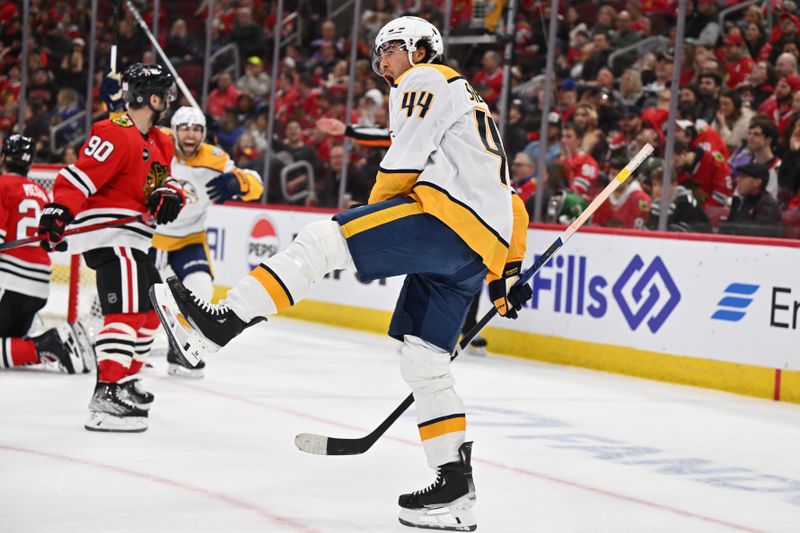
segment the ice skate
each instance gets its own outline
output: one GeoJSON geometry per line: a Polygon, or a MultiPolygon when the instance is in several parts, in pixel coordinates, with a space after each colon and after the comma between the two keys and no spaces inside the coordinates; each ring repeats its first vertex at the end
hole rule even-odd
{"type": "Polygon", "coordinates": [[[81,322],[77,322],[70,325],[81,354],[83,365],[83,373],[91,373],[96,367],[96,356],[93,344],[85,328],[81,322]]]}
{"type": "Polygon", "coordinates": [[[84,428],[90,431],[109,432],[143,432],[148,428],[147,411],[137,407],[126,399],[119,383],[98,382],[89,405],[90,414],[84,428]]]}
{"type": "Polygon", "coordinates": [[[40,358],[44,362],[53,362],[58,364],[59,369],[70,374],[89,372],[85,362],[92,357],[85,355],[85,351],[93,351],[90,344],[84,345],[84,341],[80,339],[74,328],[68,324],[63,324],[57,328],[53,328],[32,339],[35,345],[40,358]]]}
{"type": "Polygon", "coordinates": [[[476,499],[471,466],[471,452],[472,442],[465,442],[459,449],[460,460],[442,465],[438,467],[436,480],[433,484],[421,490],[412,493],[404,494],[399,497],[400,512],[399,519],[400,523],[406,526],[427,529],[454,531],[475,531],[477,526],[472,509],[476,499]]]}
{"type": "Polygon", "coordinates": [[[192,366],[177,349],[170,345],[167,352],[168,370],[168,374],[173,376],[197,379],[204,377],[205,362],[201,360],[196,366],[192,366]]]}
{"type": "Polygon", "coordinates": [[[133,376],[129,376],[119,381],[118,384],[120,387],[120,397],[130,403],[134,406],[142,410],[149,410],[154,400],[154,395],[143,388],[140,378],[133,376]]]}
{"type": "Polygon", "coordinates": [[[474,337],[467,347],[466,351],[469,355],[478,356],[486,356],[487,352],[487,343],[486,339],[479,335],[474,337]]]}
{"type": "Polygon", "coordinates": [[[264,319],[260,318],[246,324],[222,302],[216,304],[212,304],[195,296],[182,284],[178,278],[173,276],[167,279],[166,284],[154,284],[150,289],[150,297],[171,342],[191,366],[197,366],[205,354],[216,352],[247,327],[264,319]]]}

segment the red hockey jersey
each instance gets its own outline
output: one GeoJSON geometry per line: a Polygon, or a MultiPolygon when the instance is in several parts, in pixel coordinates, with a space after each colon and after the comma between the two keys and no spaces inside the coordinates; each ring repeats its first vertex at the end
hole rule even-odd
{"type": "Polygon", "coordinates": [[[693,168],[678,174],[678,183],[684,185],[688,182],[694,183],[694,191],[700,205],[726,206],[733,192],[733,187],[730,168],[726,159],[720,152],[706,152],[699,149],[695,150],[697,156],[693,168]]]}
{"type": "MultiPolygon", "coordinates": [[[[54,186],[54,202],[67,206],[76,218],[71,227],[78,227],[145,213],[147,199],[151,191],[169,179],[169,171],[174,150],[171,137],[153,126],[145,136],[140,132],[129,117],[123,115],[116,118],[100,121],[93,126],[87,141],[81,148],[78,160],[60,171],[54,186]]],[[[134,223],[121,227],[115,227],[77,235],[67,238],[70,251],[77,252],[108,246],[128,246],[145,251],[149,248],[153,229],[144,223],[134,223]]]]}
{"type": "Polygon", "coordinates": [[[568,187],[570,191],[583,196],[588,199],[593,196],[599,174],[599,165],[592,156],[584,153],[579,153],[571,157],[565,158],[562,161],[567,168],[569,183],[568,187]]]}
{"type": "MultiPolygon", "coordinates": [[[[0,175],[0,243],[35,236],[39,219],[43,206],[50,201],[47,192],[39,185],[24,177],[17,175],[0,175]]],[[[48,298],[51,267],[49,254],[36,243],[28,246],[13,248],[0,252],[0,288],[44,299],[48,298]]]]}
{"type": "Polygon", "coordinates": [[[649,215],[651,204],[651,197],[643,191],[638,181],[633,180],[620,196],[611,195],[598,209],[593,218],[593,222],[598,225],[608,227],[631,229],[642,229],[649,215]]]}

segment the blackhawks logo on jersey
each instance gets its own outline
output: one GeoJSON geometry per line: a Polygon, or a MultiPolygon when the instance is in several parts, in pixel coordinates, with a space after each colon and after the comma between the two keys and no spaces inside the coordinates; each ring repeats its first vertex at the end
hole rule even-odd
{"type": "Polygon", "coordinates": [[[156,161],[154,161],[151,165],[150,169],[146,177],[146,180],[144,188],[144,193],[145,199],[148,199],[153,190],[164,184],[169,175],[169,169],[164,165],[156,161]]]}
{"type": "Polygon", "coordinates": [[[122,127],[132,127],[133,123],[131,119],[126,115],[122,115],[115,118],[111,119],[111,122],[122,127]]]}

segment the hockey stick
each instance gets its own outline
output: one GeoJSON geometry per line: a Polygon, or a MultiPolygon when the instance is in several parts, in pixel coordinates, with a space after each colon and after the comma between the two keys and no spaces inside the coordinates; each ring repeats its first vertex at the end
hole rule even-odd
{"type": "MultiPolygon", "coordinates": [[[[303,433],[296,436],[295,443],[300,450],[309,453],[321,455],[357,455],[366,452],[405,411],[415,400],[411,393],[377,428],[364,437],[352,439],[329,437],[317,434],[303,433]]],[[[618,188],[655,149],[648,143],[640,151],[594,199],[589,205],[548,248],[521,277],[517,283],[527,283],[583,225],[606,200],[612,192],[618,188]]],[[[463,337],[451,359],[455,359],[497,313],[495,306],[470,330],[463,337]]]]}
{"type": "Polygon", "coordinates": [[[162,60],[166,65],[175,79],[176,83],[184,96],[195,109],[202,110],[183,81],[178,75],[174,67],[169,60],[163,50],[136,8],[130,0],[126,0],[126,4],[133,15],[137,23],[144,32],[162,60]]]}
{"type": "Polygon", "coordinates": [[[110,52],[110,70],[112,74],[116,74],[117,52],[117,44],[119,41],[119,24],[121,8],[120,4],[122,0],[114,0],[113,17],[113,40],[110,52]]]}
{"type": "MultiPolygon", "coordinates": [[[[141,214],[110,221],[101,222],[78,228],[67,229],[62,236],[67,237],[73,235],[94,231],[110,227],[118,226],[136,222],[146,222],[141,214]]],[[[40,242],[47,239],[46,234],[40,234],[32,237],[15,240],[0,244],[0,251],[8,249],[27,245],[40,242]]]]}

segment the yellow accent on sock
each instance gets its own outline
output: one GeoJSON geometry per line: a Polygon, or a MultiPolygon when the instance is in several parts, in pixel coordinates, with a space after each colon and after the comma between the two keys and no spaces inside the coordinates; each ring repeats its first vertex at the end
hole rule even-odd
{"type": "Polygon", "coordinates": [[[463,415],[459,417],[450,418],[428,425],[419,427],[419,431],[421,440],[424,441],[450,433],[466,431],[466,419],[463,415]]]}
{"type": "Polygon", "coordinates": [[[278,312],[279,312],[292,306],[291,299],[277,279],[267,270],[259,266],[252,270],[249,275],[256,279],[265,289],[274,303],[278,312]]]}

